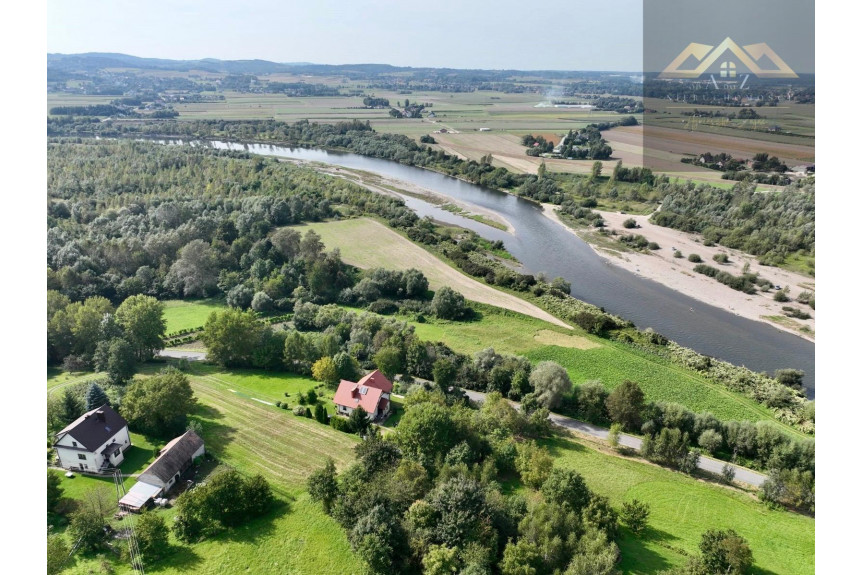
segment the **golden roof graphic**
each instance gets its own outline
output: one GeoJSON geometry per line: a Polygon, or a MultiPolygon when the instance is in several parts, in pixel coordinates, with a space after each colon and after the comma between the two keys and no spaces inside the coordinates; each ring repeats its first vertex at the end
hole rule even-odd
{"type": "Polygon", "coordinates": [[[747,45],[742,48],[735,43],[732,38],[728,37],[715,47],[710,45],[695,43],[690,43],[663,71],[658,78],[696,79],[700,76],[727,51],[731,51],[752,73],[761,78],[798,78],[797,74],[765,43],[747,45]],[[680,66],[691,56],[700,62],[694,70],[681,70],[680,66]],[[766,56],[775,65],[776,69],[762,69],[756,62],[761,58],[766,56]]]}

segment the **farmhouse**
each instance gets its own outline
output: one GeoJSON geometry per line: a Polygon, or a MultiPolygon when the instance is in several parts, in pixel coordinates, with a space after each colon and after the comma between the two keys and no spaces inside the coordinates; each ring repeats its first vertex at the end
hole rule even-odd
{"type": "Polygon", "coordinates": [[[342,380],[334,396],[334,402],[336,406],[336,412],[341,415],[348,416],[359,406],[363,407],[371,420],[386,416],[390,410],[390,396],[394,385],[378,370],[375,370],[355,383],[347,380],[342,380]]]}
{"type": "Polygon", "coordinates": [[[156,497],[167,494],[180,478],[183,472],[187,470],[198,457],[202,456],[205,452],[204,442],[194,431],[190,430],[182,435],[170,441],[160,452],[158,458],[139,475],[138,481],[121,499],[119,504],[122,509],[133,511],[138,511],[156,497]]]}
{"type": "Polygon", "coordinates": [[[107,404],[84,414],[58,433],[53,446],[59,458],[61,467],[72,470],[99,472],[116,467],[123,461],[125,452],[131,445],[127,422],[107,404]]]}

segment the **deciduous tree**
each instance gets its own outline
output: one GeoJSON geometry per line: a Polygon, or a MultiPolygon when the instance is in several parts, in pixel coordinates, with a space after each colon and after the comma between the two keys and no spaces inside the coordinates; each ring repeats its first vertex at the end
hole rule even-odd
{"type": "Polygon", "coordinates": [[[638,384],[629,380],[624,380],[621,384],[614,389],[609,395],[606,401],[606,405],[610,417],[613,422],[622,424],[626,429],[633,431],[638,430],[641,424],[641,415],[644,405],[644,395],[638,384]]]}
{"type": "Polygon", "coordinates": [[[128,298],[119,306],[115,315],[117,323],[122,327],[125,337],[134,348],[136,357],[140,361],[150,360],[157,351],[162,348],[166,325],[166,321],[163,315],[164,305],[154,297],[143,295],[136,295],[128,298]]]}
{"type": "Polygon", "coordinates": [[[129,423],[131,428],[142,433],[165,438],[169,438],[183,431],[186,425],[187,415],[192,409],[196,401],[187,376],[174,368],[166,368],[157,375],[132,383],[123,399],[120,411],[129,423]]]}
{"type": "Polygon", "coordinates": [[[530,384],[534,387],[539,404],[550,409],[554,409],[560,405],[563,397],[571,391],[572,384],[568,375],[562,366],[552,361],[542,361],[531,372],[529,379],[530,384]]]}

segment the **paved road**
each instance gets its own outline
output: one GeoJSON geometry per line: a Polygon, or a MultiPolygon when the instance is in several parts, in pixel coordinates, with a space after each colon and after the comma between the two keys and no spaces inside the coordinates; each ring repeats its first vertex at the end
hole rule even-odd
{"type": "MultiPolygon", "coordinates": [[[[549,418],[553,423],[580,433],[604,440],[608,437],[608,430],[604,428],[568,417],[557,414],[551,413],[549,418]]],[[[747,468],[732,464],[735,470],[735,480],[758,488],[766,479],[765,475],[747,468]]],[[[717,474],[720,474],[725,462],[701,455],[698,467],[703,470],[717,474]]],[[[636,450],[640,450],[643,441],[638,437],[621,433],[620,438],[620,445],[636,450]]],[[[484,400],[486,394],[469,390],[464,391],[471,400],[480,402],[484,400]]],[[[515,407],[520,407],[518,403],[512,402],[515,407]]]]}
{"type": "Polygon", "coordinates": [[[179,359],[186,359],[190,361],[203,361],[206,357],[206,352],[201,352],[172,349],[164,349],[159,351],[157,355],[161,357],[179,359]]]}

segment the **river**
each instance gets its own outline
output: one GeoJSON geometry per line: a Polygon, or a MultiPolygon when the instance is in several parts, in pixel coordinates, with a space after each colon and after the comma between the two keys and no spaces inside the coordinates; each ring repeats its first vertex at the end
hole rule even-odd
{"type": "Polygon", "coordinates": [[[389,176],[498,213],[516,229],[512,234],[448,212],[420,199],[405,197],[407,205],[419,214],[468,228],[491,240],[502,240],[508,251],[531,273],[545,272],[550,278],[559,276],[571,282],[573,296],[634,322],[640,328],[650,327],[680,344],[704,354],[755,370],[771,373],[777,368],[796,368],[804,371],[808,398],[815,399],[815,347],[813,343],[760,322],[749,320],[683,295],[649,279],[642,278],[604,261],[590,246],[544,215],[540,206],[516,196],[470,183],[445,175],[392,161],[317,149],[289,148],[263,144],[242,144],[222,142],[208,142],[212,147],[247,151],[251,153],[320,162],[389,176]]]}

